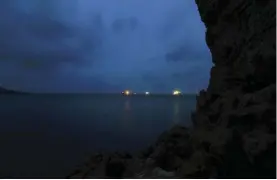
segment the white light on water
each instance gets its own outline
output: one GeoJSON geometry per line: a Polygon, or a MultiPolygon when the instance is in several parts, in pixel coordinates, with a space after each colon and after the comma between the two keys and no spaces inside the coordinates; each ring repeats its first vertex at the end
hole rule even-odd
{"type": "Polygon", "coordinates": [[[146,95],[149,95],[151,93],[149,92],[145,92],[146,95]]]}

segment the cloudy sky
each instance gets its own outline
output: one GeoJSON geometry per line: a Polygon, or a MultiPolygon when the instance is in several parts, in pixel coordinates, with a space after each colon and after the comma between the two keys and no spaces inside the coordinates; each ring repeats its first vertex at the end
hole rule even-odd
{"type": "Polygon", "coordinates": [[[161,92],[171,92],[173,88],[178,88],[185,92],[192,93],[207,87],[210,69],[212,65],[210,52],[205,42],[205,28],[200,19],[194,0],[0,0],[0,84],[5,88],[34,92],[117,92],[127,88],[138,92],[142,91],[161,92]]]}

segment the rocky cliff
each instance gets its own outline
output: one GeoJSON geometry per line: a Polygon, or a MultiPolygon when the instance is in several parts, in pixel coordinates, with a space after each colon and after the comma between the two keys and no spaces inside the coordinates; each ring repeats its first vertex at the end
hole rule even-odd
{"type": "Polygon", "coordinates": [[[197,140],[201,140],[207,147],[208,152],[221,157],[220,168],[216,170],[219,177],[241,178],[245,177],[252,178],[258,177],[262,178],[271,177],[275,177],[276,165],[276,77],[276,0],[239,0],[235,1],[225,0],[196,0],[201,18],[207,28],[206,35],[206,41],[212,55],[214,66],[211,70],[211,77],[207,90],[201,91],[197,99],[197,109],[193,116],[194,128],[194,134],[200,134],[197,140]],[[204,134],[210,134],[214,139],[210,138],[204,134]]]}
{"type": "Polygon", "coordinates": [[[212,55],[214,66],[211,70],[211,77],[207,90],[203,90],[198,94],[196,111],[192,116],[194,126],[191,130],[183,127],[176,127],[161,135],[157,143],[136,157],[125,154],[97,154],[90,159],[86,165],[68,177],[92,178],[97,177],[158,178],[276,178],[276,75],[276,35],[276,19],[275,0],[196,0],[200,15],[207,28],[206,35],[206,40],[212,55]]]}

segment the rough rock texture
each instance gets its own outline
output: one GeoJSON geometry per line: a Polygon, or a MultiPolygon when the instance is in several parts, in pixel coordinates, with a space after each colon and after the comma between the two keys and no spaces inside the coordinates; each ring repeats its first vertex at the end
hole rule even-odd
{"type": "Polygon", "coordinates": [[[276,35],[276,19],[275,0],[196,0],[202,20],[207,27],[206,40],[212,55],[214,66],[211,70],[210,82],[207,90],[203,90],[198,94],[196,111],[192,115],[194,127],[190,129],[182,127],[176,127],[161,135],[156,144],[136,156],[113,154],[94,155],[87,165],[68,177],[93,178],[103,177],[110,178],[276,178],[276,53],[276,35]]]}
{"type": "Polygon", "coordinates": [[[252,178],[258,177],[263,178],[276,176],[276,33],[276,0],[238,0],[234,1],[226,0],[196,0],[201,18],[207,28],[206,35],[207,44],[210,49],[213,58],[214,66],[211,71],[211,76],[209,85],[207,91],[201,91],[197,99],[197,109],[193,116],[195,140],[196,139],[209,144],[208,152],[217,156],[221,153],[221,158],[220,169],[216,170],[219,178],[241,178],[245,177],[252,178]]]}

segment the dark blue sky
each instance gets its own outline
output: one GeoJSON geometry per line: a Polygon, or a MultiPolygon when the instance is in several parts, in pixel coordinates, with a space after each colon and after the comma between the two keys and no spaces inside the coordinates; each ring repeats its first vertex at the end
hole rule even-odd
{"type": "Polygon", "coordinates": [[[178,88],[185,92],[196,92],[208,85],[209,72],[212,65],[210,52],[205,42],[205,28],[200,19],[194,0],[0,0],[0,84],[7,88],[35,92],[117,92],[127,88],[134,91],[169,92],[174,88],[178,88]]]}

